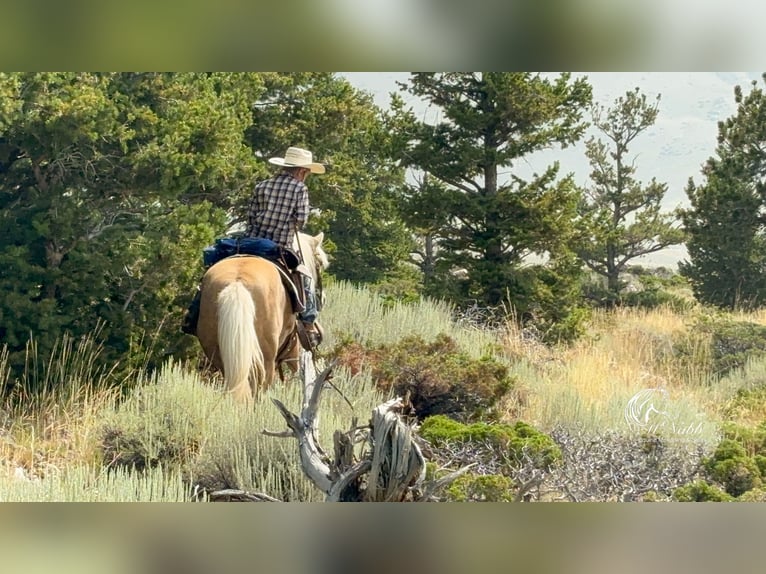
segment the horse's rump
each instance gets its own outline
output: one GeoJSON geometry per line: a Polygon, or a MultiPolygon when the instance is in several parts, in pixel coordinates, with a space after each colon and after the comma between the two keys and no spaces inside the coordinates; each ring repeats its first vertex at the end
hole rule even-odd
{"type": "Polygon", "coordinates": [[[251,392],[272,382],[275,373],[277,354],[294,330],[295,322],[292,305],[285,289],[279,272],[274,264],[261,258],[244,256],[224,259],[211,267],[202,278],[200,312],[197,334],[204,352],[215,368],[223,371],[227,387],[230,391],[242,383],[241,375],[244,364],[253,365],[257,354],[262,355],[264,367],[261,372],[257,369],[250,381],[251,392]],[[244,300],[244,293],[248,294],[250,301],[249,305],[244,300]],[[235,372],[239,378],[233,378],[235,372]]]}
{"type": "MultiPolygon", "coordinates": [[[[213,367],[223,372],[227,389],[244,398],[251,397],[261,388],[272,382],[278,369],[281,375],[281,365],[286,364],[296,371],[300,351],[296,334],[296,310],[283,280],[284,275],[274,263],[260,257],[236,255],[219,261],[207,269],[201,284],[199,316],[196,333],[205,354],[213,367]],[[263,369],[258,369],[259,355],[263,358],[263,369]],[[244,383],[244,373],[252,374],[244,383]]],[[[329,263],[326,254],[321,247],[324,235],[311,236],[300,233],[293,248],[300,252],[305,270],[310,274],[317,291],[317,300],[321,302],[321,272],[329,263]]],[[[296,287],[303,293],[302,279],[296,287]]]]}

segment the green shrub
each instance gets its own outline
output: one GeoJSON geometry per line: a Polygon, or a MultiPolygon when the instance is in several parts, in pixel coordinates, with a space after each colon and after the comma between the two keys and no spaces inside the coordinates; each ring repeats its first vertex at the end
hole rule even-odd
{"type": "Polygon", "coordinates": [[[760,454],[766,455],[766,423],[762,423],[754,428],[741,425],[730,422],[722,424],[722,430],[723,438],[732,440],[741,446],[746,456],[752,456],[760,454]]]}
{"type": "Polygon", "coordinates": [[[443,415],[435,415],[424,420],[420,428],[420,435],[433,444],[437,446],[448,442],[457,441],[463,442],[468,441],[489,441],[495,444],[507,444],[513,432],[511,425],[501,424],[490,424],[481,422],[467,425],[443,415]]]}
{"type": "Polygon", "coordinates": [[[712,322],[709,327],[712,336],[711,340],[713,364],[714,370],[719,374],[725,374],[733,369],[745,366],[748,360],[766,355],[766,327],[755,323],[725,319],[712,322]]]}
{"type": "Polygon", "coordinates": [[[464,424],[442,415],[437,415],[425,419],[418,433],[436,448],[454,443],[474,443],[487,445],[501,458],[511,463],[518,463],[525,459],[531,460],[535,465],[543,468],[548,467],[561,458],[561,450],[549,436],[538,431],[529,425],[520,421],[513,425],[505,424],[492,424],[481,422],[470,424],[464,424]]]}
{"type": "Polygon", "coordinates": [[[380,296],[383,303],[386,307],[403,304],[417,303],[421,298],[422,280],[422,276],[416,269],[404,264],[402,264],[386,273],[383,279],[379,282],[369,287],[371,292],[380,296]]]}
{"type": "Polygon", "coordinates": [[[506,476],[497,474],[487,475],[476,475],[467,473],[455,480],[445,491],[446,501],[451,502],[513,502],[513,481],[506,476]]]}
{"type": "Polygon", "coordinates": [[[675,293],[682,288],[688,288],[688,281],[678,274],[665,268],[647,269],[640,266],[629,266],[626,271],[635,277],[638,283],[637,290],[629,291],[625,288],[630,286],[633,281],[621,281],[623,288],[619,294],[613,293],[607,287],[606,278],[592,272],[583,283],[582,288],[583,297],[594,307],[601,308],[609,308],[620,305],[648,309],[664,306],[678,312],[689,311],[695,304],[694,299],[675,293]]]}
{"type": "Polygon", "coordinates": [[[756,454],[753,458],[762,478],[766,476],[766,456],[760,454],[756,454]]]}
{"type": "Polygon", "coordinates": [[[760,487],[762,483],[760,470],[754,459],[748,456],[743,446],[737,441],[730,439],[722,439],[712,457],[704,460],[704,466],[712,478],[723,485],[727,493],[736,497],[751,489],[760,487]]]}
{"type": "Polygon", "coordinates": [[[136,392],[125,399],[114,412],[107,415],[102,426],[101,445],[104,464],[110,467],[122,467],[142,470],[160,465],[169,468],[181,466],[191,460],[197,453],[204,439],[207,428],[206,420],[210,402],[208,389],[201,386],[184,385],[185,381],[171,380],[169,376],[162,385],[157,382],[139,387],[136,392]]]}
{"type": "Polygon", "coordinates": [[[702,480],[698,480],[694,482],[678,488],[673,491],[673,500],[680,502],[728,502],[733,500],[733,497],[723,491],[719,487],[710,484],[702,480]]]}
{"type": "Polygon", "coordinates": [[[766,326],[744,321],[734,321],[728,316],[719,314],[709,315],[699,314],[686,333],[675,340],[673,345],[676,362],[694,369],[697,373],[701,372],[718,377],[727,376],[752,362],[766,357],[766,326]]]}
{"type": "MultiPolygon", "coordinates": [[[[723,410],[724,417],[728,420],[738,421],[757,420],[763,418],[766,413],[766,381],[753,381],[753,378],[748,376],[749,369],[746,367],[730,374],[725,382],[746,385],[758,384],[759,386],[739,388],[729,400],[723,410]]],[[[761,435],[761,439],[766,438],[761,435]]]]}
{"type": "Polygon", "coordinates": [[[348,341],[340,345],[335,351],[341,365],[356,373],[366,369],[370,371],[373,380],[381,392],[408,397],[419,419],[442,413],[461,420],[473,420],[492,416],[492,409],[500,398],[510,390],[514,381],[509,375],[507,366],[487,354],[477,359],[462,351],[454,339],[442,333],[433,342],[427,342],[418,336],[408,336],[395,344],[371,347],[348,341]]]}
{"type": "Polygon", "coordinates": [[[676,294],[667,291],[657,287],[651,287],[641,291],[623,294],[620,301],[623,306],[648,309],[652,309],[660,307],[667,307],[677,312],[684,312],[690,310],[694,305],[693,301],[676,294]]]}
{"type": "Polygon", "coordinates": [[[748,491],[744,493],[736,499],[739,502],[766,502],[766,491],[760,488],[756,488],[748,491]]]}

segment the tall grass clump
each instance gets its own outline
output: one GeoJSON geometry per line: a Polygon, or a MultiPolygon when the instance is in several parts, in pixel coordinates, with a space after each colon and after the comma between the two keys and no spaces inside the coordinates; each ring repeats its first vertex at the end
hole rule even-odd
{"type": "Polygon", "coordinates": [[[103,410],[113,403],[119,393],[110,382],[110,370],[99,363],[102,347],[91,338],[77,340],[65,335],[57,341],[52,353],[47,359],[40,358],[33,340],[27,346],[27,368],[19,378],[13,378],[7,363],[7,351],[0,352],[0,381],[4,384],[0,407],[0,431],[3,439],[0,443],[0,457],[7,473],[39,478],[51,471],[79,462],[86,464],[94,462],[98,456],[97,426],[103,410]]]}
{"type": "Polygon", "coordinates": [[[429,341],[445,333],[457,340],[463,350],[476,357],[486,353],[488,349],[498,346],[496,334],[481,329],[458,327],[454,320],[454,309],[445,302],[424,298],[411,302],[388,302],[372,291],[343,282],[336,282],[327,291],[327,303],[322,313],[323,320],[328,334],[326,343],[329,349],[345,340],[351,340],[364,345],[392,345],[407,337],[417,337],[429,341]]]}
{"type": "Polygon", "coordinates": [[[107,470],[99,466],[75,464],[43,478],[27,479],[9,476],[0,477],[0,502],[189,502],[194,494],[179,469],[157,467],[142,473],[137,473],[124,469],[107,470]]]}
{"type": "MultiPolygon", "coordinates": [[[[278,398],[294,412],[300,412],[303,388],[294,380],[273,385],[250,406],[237,403],[219,388],[203,384],[198,374],[189,372],[179,365],[168,363],[161,371],[141,385],[106,417],[103,428],[104,466],[138,471],[160,467],[179,469],[188,485],[200,493],[231,488],[263,493],[284,501],[316,501],[325,498],[302,473],[296,439],[265,436],[263,430],[284,431],[286,424],[269,397],[278,398]]],[[[320,413],[320,443],[330,446],[334,430],[348,430],[354,416],[364,419],[383,398],[367,383],[339,372],[332,381],[352,406],[332,390],[326,390],[320,413]]]]}
{"type": "Polygon", "coordinates": [[[73,404],[99,393],[114,384],[110,377],[116,366],[105,366],[101,360],[103,348],[93,337],[87,337],[76,340],[67,333],[56,340],[50,354],[46,357],[41,357],[34,339],[30,339],[26,347],[25,369],[20,376],[12,380],[6,375],[4,397],[6,401],[17,403],[28,408],[40,408],[51,403],[73,404]]]}
{"type": "Polygon", "coordinates": [[[727,421],[748,427],[754,427],[766,420],[766,357],[758,356],[748,360],[743,367],[731,371],[712,388],[709,400],[713,401],[722,406],[724,415],[727,421]]]}
{"type": "Polygon", "coordinates": [[[655,419],[654,430],[673,433],[692,425],[696,434],[707,442],[716,442],[718,435],[719,412],[710,405],[701,403],[700,396],[707,380],[690,380],[691,372],[684,355],[684,362],[678,361],[677,344],[679,340],[688,341],[691,327],[688,319],[669,307],[659,307],[651,309],[625,308],[594,312],[588,335],[568,347],[557,347],[545,363],[536,365],[537,377],[528,379],[528,405],[519,412],[523,420],[549,430],[559,425],[588,431],[633,432],[625,415],[629,403],[638,393],[658,391],[652,400],[657,402],[657,409],[665,413],[664,419],[655,419]]]}

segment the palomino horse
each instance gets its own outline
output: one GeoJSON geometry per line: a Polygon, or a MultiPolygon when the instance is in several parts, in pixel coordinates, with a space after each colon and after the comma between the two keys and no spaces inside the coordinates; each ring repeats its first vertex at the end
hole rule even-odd
{"type": "MultiPolygon", "coordinates": [[[[197,336],[205,354],[215,368],[223,372],[226,389],[239,399],[250,400],[260,389],[269,386],[283,363],[295,372],[300,350],[296,334],[296,319],[290,298],[283,284],[280,273],[274,264],[264,258],[249,256],[234,256],[222,260],[211,267],[203,277],[197,336]]],[[[313,237],[300,232],[300,250],[307,270],[316,287],[321,269],[328,265],[327,257],[321,246],[323,233],[313,237]]]]}

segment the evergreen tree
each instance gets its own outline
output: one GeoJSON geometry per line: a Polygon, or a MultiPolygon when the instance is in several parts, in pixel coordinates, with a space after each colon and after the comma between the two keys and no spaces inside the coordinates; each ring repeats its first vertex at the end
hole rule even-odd
{"type": "MultiPolygon", "coordinates": [[[[404,170],[389,159],[393,136],[384,120],[383,112],[373,104],[371,96],[356,90],[344,79],[329,73],[263,73],[265,92],[253,108],[252,124],[248,132],[248,140],[256,155],[264,160],[276,155],[282,155],[288,145],[300,145],[311,149],[318,161],[327,162],[329,168],[326,175],[309,179],[310,200],[315,212],[309,223],[310,230],[325,232],[329,249],[335,256],[330,272],[338,279],[374,284],[398,269],[406,259],[412,243],[397,208],[403,186],[404,170]]],[[[237,211],[244,215],[244,205],[237,211]]]]}
{"type": "Polygon", "coordinates": [[[607,280],[607,289],[611,301],[618,301],[622,287],[619,277],[632,260],[683,241],[683,233],[675,224],[675,216],[661,213],[661,203],[667,190],[667,184],[657,182],[654,177],[647,186],[635,179],[636,168],[628,153],[630,144],[657,120],[659,95],[654,103],[647,102],[647,97],[637,88],[616,99],[613,108],[593,107],[593,124],[608,141],[592,137],[586,144],[586,153],[591,165],[591,185],[586,188],[583,200],[578,211],[583,220],[586,235],[577,245],[578,254],[590,269],[607,280]]]}
{"type": "Polygon", "coordinates": [[[766,93],[753,81],[750,93],[744,94],[740,86],[735,87],[736,114],[720,123],[716,156],[709,158],[703,169],[704,182],[698,186],[690,179],[686,191],[692,207],[680,212],[688,236],[687,245],[689,260],[680,263],[679,269],[691,282],[695,296],[702,302],[729,309],[761,307],[766,301],[766,195],[766,93]]]}
{"type": "Polygon", "coordinates": [[[226,75],[203,74],[22,73],[0,75],[0,291],[7,295],[0,300],[0,333],[15,367],[23,366],[26,343],[32,335],[43,358],[65,331],[77,337],[93,334],[100,323],[107,361],[123,358],[133,349],[150,365],[174,347],[183,307],[201,270],[199,248],[223,231],[227,192],[251,178],[253,159],[242,137],[249,122],[249,95],[232,88],[226,75]]]}
{"type": "Polygon", "coordinates": [[[413,249],[410,254],[412,263],[420,270],[424,294],[440,297],[449,296],[453,286],[449,284],[451,277],[448,266],[438,247],[442,231],[450,221],[451,215],[443,201],[447,191],[443,183],[425,173],[416,184],[407,185],[400,207],[403,219],[414,235],[413,249]]]}
{"type": "Polygon", "coordinates": [[[574,335],[576,322],[564,320],[576,313],[575,288],[580,276],[570,251],[578,194],[570,178],[557,180],[558,164],[526,182],[513,173],[514,164],[529,154],[556,144],[566,147],[579,139],[586,128],[581,115],[591,101],[591,88],[584,79],[573,81],[568,73],[551,80],[532,73],[415,73],[403,88],[437,106],[442,116],[436,123],[421,122],[402,108],[394,110],[403,126],[409,123],[398,155],[405,164],[427,173],[442,186],[432,202],[421,202],[421,219],[441,222],[439,229],[431,232],[439,236],[439,256],[448,270],[440,276],[443,285],[454,285],[451,297],[460,304],[474,302],[491,307],[509,301],[519,314],[535,316],[551,338],[574,335]],[[534,254],[548,260],[546,265],[530,263],[526,260],[534,254]],[[569,324],[563,332],[555,325],[569,324]],[[450,214],[445,222],[440,215],[450,214]]]}

